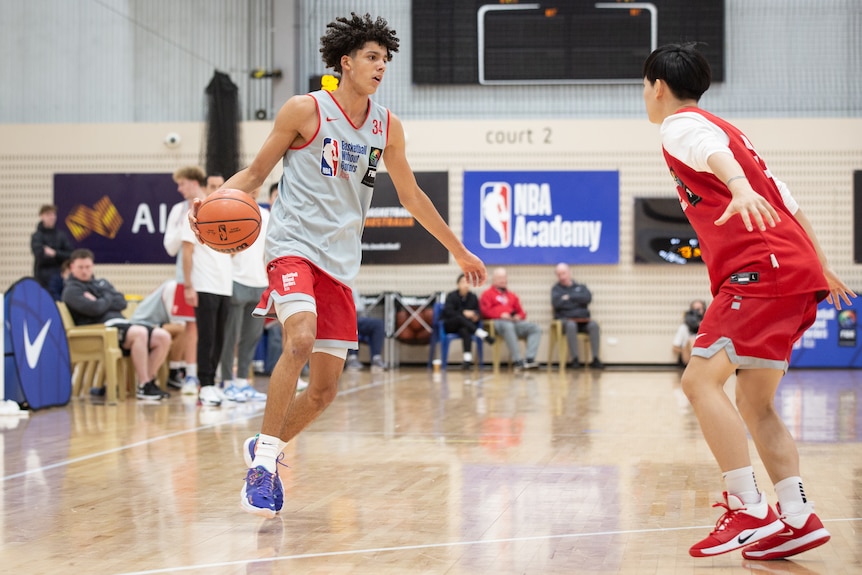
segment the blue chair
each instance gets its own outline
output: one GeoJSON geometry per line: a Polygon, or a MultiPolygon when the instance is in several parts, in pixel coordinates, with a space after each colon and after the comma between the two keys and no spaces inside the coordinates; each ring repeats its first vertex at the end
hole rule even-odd
{"type": "MultiPolygon", "coordinates": [[[[452,340],[461,340],[459,333],[448,333],[445,331],[442,319],[442,312],[445,305],[441,302],[434,303],[431,339],[429,345],[429,353],[428,368],[431,368],[437,346],[440,345],[440,356],[442,363],[442,369],[446,371],[448,364],[448,357],[449,345],[452,340]]],[[[477,350],[478,364],[480,368],[483,363],[483,340],[479,337],[473,334],[473,340],[476,344],[477,350]]]]}

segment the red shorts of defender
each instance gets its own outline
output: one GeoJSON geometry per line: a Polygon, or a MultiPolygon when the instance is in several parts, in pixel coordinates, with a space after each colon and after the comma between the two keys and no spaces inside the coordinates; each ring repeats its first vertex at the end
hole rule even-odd
{"type": "Polygon", "coordinates": [[[349,347],[357,341],[357,326],[355,306],[351,289],[325,272],[305,258],[290,256],[277,258],[267,265],[269,285],[254,312],[255,316],[275,315],[275,303],[298,301],[312,302],[317,306],[317,328],[316,341],[326,346],[340,347],[344,344],[349,347]]]}
{"type": "Polygon", "coordinates": [[[692,355],[709,358],[724,348],[732,362],[743,368],[765,368],[786,369],[790,359],[792,346],[815,321],[818,299],[813,293],[784,296],[777,298],[756,298],[739,296],[720,292],[707,310],[695,340],[692,355]]]}

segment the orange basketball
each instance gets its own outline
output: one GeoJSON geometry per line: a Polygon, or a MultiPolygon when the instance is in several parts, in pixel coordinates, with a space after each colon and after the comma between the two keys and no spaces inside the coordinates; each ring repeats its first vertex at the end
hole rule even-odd
{"type": "Polygon", "coordinates": [[[201,237],[205,244],[217,251],[231,254],[243,251],[254,243],[261,231],[261,216],[259,206],[252,197],[241,190],[224,189],[212,193],[202,203],[197,214],[197,222],[201,237]]]}

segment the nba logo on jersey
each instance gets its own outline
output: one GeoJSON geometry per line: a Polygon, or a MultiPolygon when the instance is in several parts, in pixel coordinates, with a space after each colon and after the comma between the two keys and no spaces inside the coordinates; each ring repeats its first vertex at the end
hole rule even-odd
{"type": "Polygon", "coordinates": [[[324,138],[321,156],[321,174],[328,177],[335,177],[338,175],[339,165],[339,158],[338,141],[332,138],[324,138]]]}
{"type": "Polygon", "coordinates": [[[502,182],[485,182],[480,189],[481,201],[480,220],[480,242],[483,248],[500,249],[506,248],[511,244],[512,238],[511,226],[512,214],[512,189],[509,183],[502,182]]]}

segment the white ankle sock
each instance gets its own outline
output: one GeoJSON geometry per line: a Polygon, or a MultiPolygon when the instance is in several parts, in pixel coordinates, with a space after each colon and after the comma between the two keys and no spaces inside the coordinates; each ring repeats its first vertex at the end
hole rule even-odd
{"type": "Polygon", "coordinates": [[[253,460],[254,466],[262,466],[272,474],[276,471],[277,460],[286,443],[281,440],[277,437],[260,434],[257,440],[255,454],[253,460]]]}
{"type": "Polygon", "coordinates": [[[736,496],[745,504],[758,504],[761,500],[760,493],[758,490],[752,466],[729,471],[723,474],[727,492],[736,496]]]}
{"type": "Polygon", "coordinates": [[[780,504],[782,515],[794,515],[809,511],[807,510],[807,499],[804,492],[801,477],[796,476],[792,476],[782,480],[775,484],[775,489],[778,500],[780,504]]]}
{"type": "Polygon", "coordinates": [[[473,357],[471,352],[464,352],[463,355],[463,361],[466,362],[471,362],[473,361],[473,357]]]}
{"type": "Polygon", "coordinates": [[[197,364],[195,363],[190,363],[186,365],[186,375],[192,377],[197,377],[197,364]]]}

